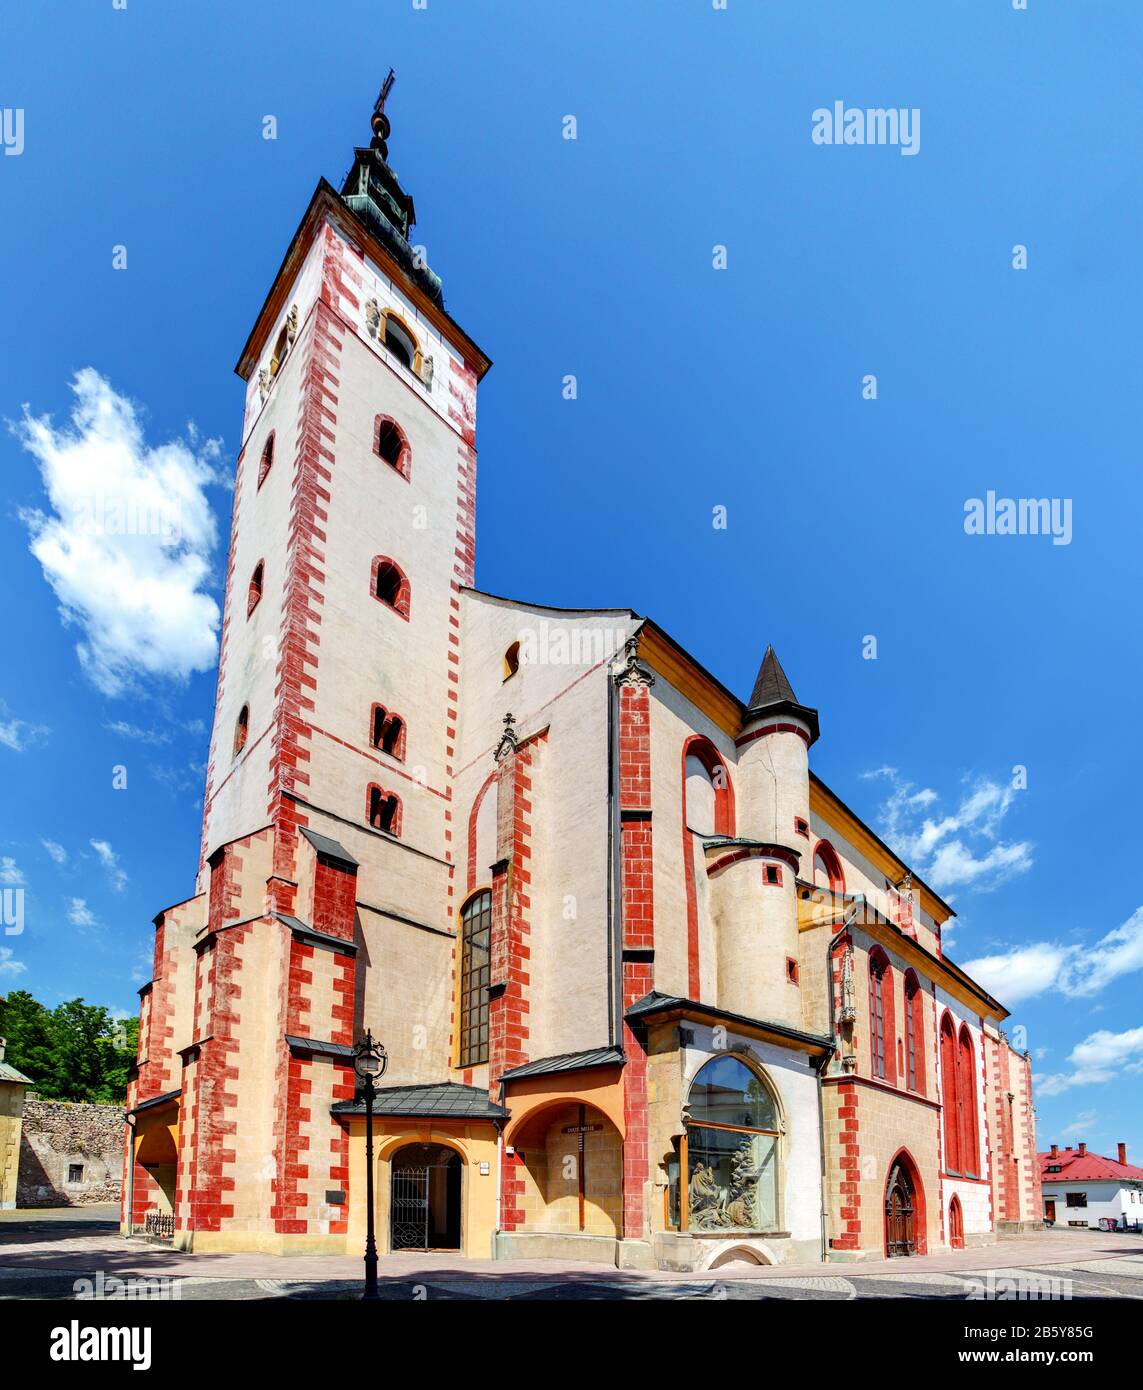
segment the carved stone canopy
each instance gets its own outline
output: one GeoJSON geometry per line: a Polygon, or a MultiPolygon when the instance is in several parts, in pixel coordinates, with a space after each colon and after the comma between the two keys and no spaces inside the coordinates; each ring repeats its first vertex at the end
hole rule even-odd
{"type": "Polygon", "coordinates": [[[634,634],[625,641],[625,665],[613,675],[617,686],[650,686],[654,684],[654,675],[638,658],[639,638],[634,634]]]}

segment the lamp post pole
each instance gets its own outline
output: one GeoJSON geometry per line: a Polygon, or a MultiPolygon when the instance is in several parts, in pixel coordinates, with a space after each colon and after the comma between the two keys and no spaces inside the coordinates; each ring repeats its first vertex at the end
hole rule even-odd
{"type": "Polygon", "coordinates": [[[378,1258],[375,1234],[373,1157],[373,1123],[374,1079],[384,1074],[388,1059],[384,1047],[373,1039],[369,1030],[355,1046],[354,1069],[362,1082],[366,1112],[366,1177],[367,1233],[364,1259],[365,1269],[365,1285],[362,1297],[366,1300],[379,1299],[378,1282],[378,1258]]]}

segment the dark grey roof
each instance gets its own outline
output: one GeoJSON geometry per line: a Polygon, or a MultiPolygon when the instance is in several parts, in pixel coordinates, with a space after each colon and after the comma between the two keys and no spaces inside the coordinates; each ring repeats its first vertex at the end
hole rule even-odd
{"type": "Polygon", "coordinates": [[[14,1067],[4,1061],[0,1061],[0,1080],[17,1084],[33,1085],[32,1080],[14,1067]]]}
{"type": "Polygon", "coordinates": [[[793,689],[777,657],[772,645],[768,645],[761,664],[749,702],[751,707],[761,707],[778,702],[798,703],[793,689]]]}
{"type": "Polygon", "coordinates": [[[358,945],[351,940],[313,929],[297,918],[288,914],[273,913],[274,918],[288,927],[298,938],[308,942],[313,942],[331,947],[345,954],[355,955],[358,951],[358,945]]]}
{"type": "Polygon", "coordinates": [[[351,867],[358,867],[359,863],[338,841],[303,827],[300,832],[311,844],[318,854],[325,856],[351,867]]]}
{"type": "Polygon", "coordinates": [[[636,1021],[674,1010],[716,1018],[726,1023],[743,1025],[808,1045],[817,1050],[833,1050],[836,1042],[830,1037],[810,1033],[781,1024],[738,1014],[681,997],[651,991],[629,1007],[624,1014],[627,1019],[636,1021]]]}
{"type": "MultiPolygon", "coordinates": [[[[383,1088],[376,1090],[373,1105],[374,1114],[381,1116],[422,1117],[440,1119],[505,1121],[509,1111],[489,1100],[487,1090],[455,1083],[440,1083],[383,1088]]],[[[333,1114],[365,1114],[364,1100],[337,1102],[330,1107],[333,1114]]]]}
{"type": "Polygon", "coordinates": [[[294,1035],[285,1035],[285,1040],[292,1050],[302,1052],[342,1059],[352,1060],[355,1054],[352,1046],[302,1037],[294,1035]]]}
{"type": "Polygon", "coordinates": [[[787,711],[800,718],[810,726],[812,743],[819,737],[819,723],[817,710],[800,704],[772,646],[768,645],[759,670],[749,702],[748,712],[751,716],[762,713],[787,711]]]}
{"type": "Polygon", "coordinates": [[[140,1103],[133,1109],[126,1112],[130,1114],[136,1114],[144,1110],[156,1107],[177,1099],[181,1096],[181,1088],[180,1088],[150,1098],[140,1103]]]}
{"type": "Polygon", "coordinates": [[[618,1046],[608,1046],[574,1053],[567,1053],[529,1062],[502,1073],[501,1081],[509,1081],[537,1075],[563,1072],[606,1065],[622,1065],[625,1060],[623,1049],[618,1046]]]}

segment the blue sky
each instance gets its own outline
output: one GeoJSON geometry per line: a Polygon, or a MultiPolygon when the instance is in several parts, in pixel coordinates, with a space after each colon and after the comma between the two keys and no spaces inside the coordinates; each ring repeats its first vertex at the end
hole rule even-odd
{"type": "Polygon", "coordinates": [[[418,231],[454,315],[495,360],[479,408],[478,584],[562,606],[629,606],[651,615],[742,696],[772,640],[800,697],[823,712],[815,769],[955,903],[954,958],[981,961],[1036,1057],[1040,1137],[1142,1152],[1143,932],[1134,781],[1139,762],[1139,371],[1141,175],[1136,73],[1143,12],[1132,0],[927,5],[684,0],[556,5],[393,0],[249,10],[204,0],[191,7],[44,4],[6,13],[0,105],[23,111],[23,153],[0,157],[0,312],[8,329],[0,396],[6,658],[0,678],[0,881],[24,890],[24,931],[0,935],[0,984],[132,1010],[149,966],[152,914],[192,892],[214,682],[211,613],[219,602],[242,394],[231,367],[319,175],[341,179],[388,65],[397,68],[390,158],[418,205],[418,231]],[[76,497],[109,436],[126,443],[132,495],[180,487],[193,519],[181,554],[127,544],[84,565],[73,549],[76,497]],[[813,143],[812,112],[835,104],[920,109],[920,149],[813,143]],[[1042,535],[966,535],[966,500],[996,495],[1069,501],[1071,544],[1042,535]],[[123,618],[142,583],[161,595],[151,628],[123,618]]]}

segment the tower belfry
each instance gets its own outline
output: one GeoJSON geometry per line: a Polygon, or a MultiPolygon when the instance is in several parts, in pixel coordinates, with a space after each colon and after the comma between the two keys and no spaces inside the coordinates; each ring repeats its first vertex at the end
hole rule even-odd
{"type": "Polygon", "coordinates": [[[377,97],[371,118],[373,137],[368,146],[355,148],[353,164],[342,185],[341,194],[346,204],[381,240],[434,303],[443,306],[442,282],[410,244],[409,235],[416,222],[414,200],[404,190],[389,163],[388,141],[393,128],[385,107],[395,81],[394,70],[390,69],[377,97]]]}

